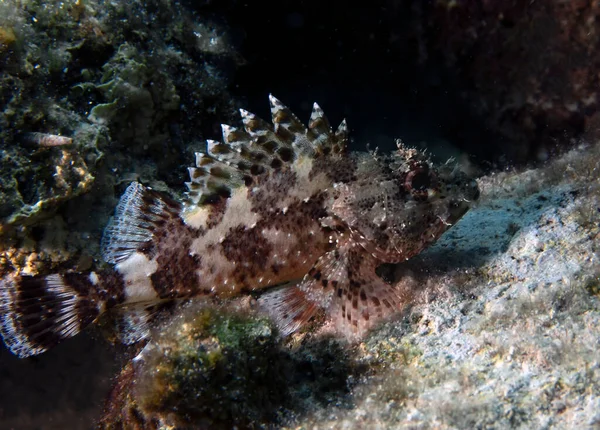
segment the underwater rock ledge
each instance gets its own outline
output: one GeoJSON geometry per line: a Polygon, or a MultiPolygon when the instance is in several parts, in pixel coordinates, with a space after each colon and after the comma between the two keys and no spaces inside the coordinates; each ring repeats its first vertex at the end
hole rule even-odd
{"type": "Polygon", "coordinates": [[[481,178],[479,184],[482,194],[478,205],[432,247],[397,269],[398,287],[413,291],[413,303],[402,319],[384,325],[356,348],[356,359],[376,370],[362,381],[352,391],[353,408],[347,409],[335,407],[320,408],[288,424],[292,428],[437,428],[595,428],[600,425],[600,360],[598,355],[600,323],[600,145],[583,145],[540,168],[516,172],[504,172],[481,178]]]}

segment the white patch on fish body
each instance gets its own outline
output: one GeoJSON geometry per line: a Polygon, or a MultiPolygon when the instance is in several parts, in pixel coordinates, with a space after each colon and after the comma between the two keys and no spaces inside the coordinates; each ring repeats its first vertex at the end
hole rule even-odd
{"type": "Polygon", "coordinates": [[[143,254],[139,252],[135,252],[125,260],[117,264],[115,268],[118,272],[122,274],[125,284],[125,302],[129,303],[134,302],[138,302],[154,300],[158,297],[153,285],[150,276],[155,273],[158,268],[156,259],[150,260],[143,254]]]}
{"type": "Polygon", "coordinates": [[[243,186],[234,190],[231,196],[227,201],[227,205],[221,221],[219,224],[208,230],[200,237],[194,240],[190,248],[190,255],[204,255],[209,246],[222,242],[223,238],[227,236],[231,229],[238,227],[253,228],[259,219],[259,215],[252,210],[252,204],[248,198],[248,188],[243,186]]]}
{"type": "MultiPolygon", "coordinates": [[[[234,190],[227,202],[221,221],[192,242],[189,251],[189,255],[198,255],[202,257],[202,267],[195,272],[199,282],[203,285],[211,285],[221,293],[235,294],[242,285],[235,285],[228,278],[228,274],[235,272],[237,262],[229,260],[223,253],[220,245],[233,229],[240,227],[247,229],[253,229],[261,216],[252,210],[252,204],[248,197],[248,188],[243,186],[234,190]]],[[[201,218],[201,214],[194,214],[189,221],[193,223],[201,218]]]]}
{"type": "Polygon", "coordinates": [[[189,226],[198,229],[202,229],[206,228],[210,212],[209,207],[193,207],[192,209],[185,212],[182,217],[183,221],[189,226]]]}
{"type": "Polygon", "coordinates": [[[320,172],[311,179],[309,174],[312,172],[314,159],[310,157],[302,155],[292,164],[291,169],[296,175],[296,183],[289,191],[286,197],[279,202],[277,207],[282,210],[300,201],[308,201],[313,196],[326,189],[331,185],[331,181],[324,172],[320,172]]]}

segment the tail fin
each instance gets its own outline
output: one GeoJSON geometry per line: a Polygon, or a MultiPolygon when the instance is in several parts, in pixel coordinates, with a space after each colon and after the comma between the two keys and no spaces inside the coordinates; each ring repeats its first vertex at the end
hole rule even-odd
{"type": "Polygon", "coordinates": [[[16,355],[23,358],[41,353],[54,346],[64,339],[74,336],[96,319],[103,309],[103,304],[94,298],[91,293],[95,291],[92,275],[68,274],[64,275],[10,277],[0,281],[0,333],[7,347],[16,355]]]}

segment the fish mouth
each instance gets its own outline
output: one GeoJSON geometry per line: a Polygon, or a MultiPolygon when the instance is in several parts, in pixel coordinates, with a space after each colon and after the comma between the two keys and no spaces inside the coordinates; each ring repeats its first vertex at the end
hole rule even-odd
{"type": "Polygon", "coordinates": [[[464,199],[460,200],[455,200],[451,201],[448,208],[449,215],[446,221],[450,224],[453,224],[462,218],[465,213],[469,210],[471,206],[471,202],[467,200],[464,199]]]}
{"type": "Polygon", "coordinates": [[[479,199],[480,195],[480,191],[476,181],[474,179],[470,184],[470,188],[468,197],[469,201],[475,201],[479,199]]]}

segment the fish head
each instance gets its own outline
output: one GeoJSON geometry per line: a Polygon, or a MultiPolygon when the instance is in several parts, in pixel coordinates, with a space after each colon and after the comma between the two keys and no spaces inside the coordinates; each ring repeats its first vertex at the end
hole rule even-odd
{"type": "Polygon", "coordinates": [[[363,153],[356,158],[356,172],[353,180],[335,185],[335,200],[332,206],[332,213],[346,225],[352,238],[374,256],[385,262],[400,262],[413,256],[436,240],[465,214],[480,194],[476,181],[463,172],[451,161],[437,167],[424,152],[398,144],[398,150],[388,156],[375,153],[363,153]]]}

